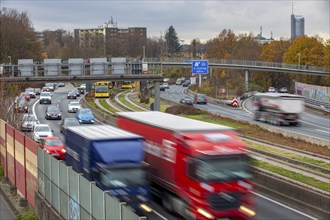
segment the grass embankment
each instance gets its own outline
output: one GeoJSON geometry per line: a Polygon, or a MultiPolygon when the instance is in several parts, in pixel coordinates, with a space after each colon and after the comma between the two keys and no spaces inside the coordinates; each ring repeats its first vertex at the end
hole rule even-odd
{"type": "Polygon", "coordinates": [[[130,91],[124,91],[126,92],[122,92],[118,97],[118,98],[123,104],[124,105],[135,111],[142,111],[142,109],[132,104],[128,101],[125,98],[126,94],[130,91]]]}
{"type": "Polygon", "coordinates": [[[252,159],[252,165],[259,168],[275,173],[288,178],[305,184],[314,187],[325,191],[330,192],[330,186],[329,182],[323,182],[311,177],[285,169],[281,167],[269,164],[265,162],[252,159]]]}
{"type": "MultiPolygon", "coordinates": [[[[118,110],[110,106],[106,101],[106,99],[99,99],[99,102],[101,106],[109,111],[114,114],[118,111],[118,110]]],[[[102,110],[104,111],[103,108],[102,110]]]]}
{"type": "Polygon", "coordinates": [[[277,155],[283,156],[287,158],[310,164],[325,168],[330,169],[330,163],[328,163],[322,160],[318,160],[300,155],[294,153],[279,149],[265,146],[248,141],[242,141],[244,142],[251,148],[264,151],[269,153],[273,153],[277,155]]]}

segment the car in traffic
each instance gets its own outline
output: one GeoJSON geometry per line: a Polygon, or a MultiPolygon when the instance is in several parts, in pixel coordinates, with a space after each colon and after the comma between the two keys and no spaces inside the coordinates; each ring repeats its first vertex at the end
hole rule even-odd
{"type": "Polygon", "coordinates": [[[283,87],[281,88],[280,88],[279,92],[282,93],[288,93],[288,91],[287,87],[283,87]]]}
{"type": "Polygon", "coordinates": [[[77,97],[76,93],[73,91],[69,91],[69,93],[67,95],[67,99],[76,99],[77,97]]]}
{"type": "Polygon", "coordinates": [[[183,97],[185,98],[181,98],[180,101],[181,104],[189,105],[193,105],[193,101],[192,98],[188,97],[183,97]]]}
{"type": "Polygon", "coordinates": [[[26,99],[22,98],[20,98],[18,102],[19,103],[16,103],[15,107],[15,111],[19,113],[28,113],[29,103],[26,99]]]}
{"type": "Polygon", "coordinates": [[[58,85],[58,87],[65,87],[65,83],[61,82],[59,82],[58,85]]]}
{"type": "Polygon", "coordinates": [[[162,85],[165,89],[169,89],[169,84],[167,83],[162,83],[162,85]]]}
{"type": "Polygon", "coordinates": [[[34,90],[36,94],[36,95],[40,95],[41,91],[41,89],[39,88],[34,88],[34,90]]]}
{"type": "Polygon", "coordinates": [[[36,96],[35,89],[33,88],[26,88],[25,92],[28,93],[30,98],[36,98],[36,96]]]}
{"type": "Polygon", "coordinates": [[[80,103],[76,101],[71,101],[68,105],[68,112],[71,113],[77,112],[81,107],[80,103]]]}
{"type": "Polygon", "coordinates": [[[76,115],[76,119],[77,118],[80,124],[93,124],[95,119],[94,120],[94,115],[92,111],[90,110],[92,109],[86,108],[81,108],[77,111],[76,115]]]}
{"type": "Polygon", "coordinates": [[[190,84],[190,80],[187,80],[183,82],[182,85],[184,87],[188,87],[190,84]]]}
{"type": "Polygon", "coordinates": [[[44,150],[50,155],[54,157],[59,160],[61,160],[65,159],[66,150],[63,141],[58,137],[53,136],[51,137],[47,137],[41,140],[40,143],[40,147],[44,150]]]}
{"type": "Polygon", "coordinates": [[[160,91],[165,91],[166,90],[165,86],[162,85],[164,84],[160,84],[160,91]]]}
{"type": "Polygon", "coordinates": [[[51,128],[48,124],[35,124],[33,128],[33,132],[32,137],[34,141],[39,142],[44,138],[48,137],[52,137],[53,136],[53,132],[51,128]]]}
{"type": "Polygon", "coordinates": [[[206,95],[205,94],[197,93],[199,94],[195,94],[194,99],[194,104],[207,104],[207,102],[208,100],[206,95]]]}
{"type": "Polygon", "coordinates": [[[52,96],[50,92],[41,92],[39,99],[39,104],[44,104],[42,103],[51,104],[52,102],[52,96]]]}
{"type": "Polygon", "coordinates": [[[71,91],[75,93],[77,97],[80,97],[80,92],[78,88],[75,88],[71,91]]]}
{"type": "Polygon", "coordinates": [[[64,134],[66,133],[66,129],[69,127],[76,126],[80,126],[80,124],[78,120],[76,119],[78,118],[63,118],[63,119],[60,125],[60,132],[64,134]]]}
{"type": "Polygon", "coordinates": [[[22,120],[21,127],[21,131],[32,131],[33,127],[37,124],[39,123],[39,122],[35,115],[31,114],[24,114],[22,120]]]}
{"type": "Polygon", "coordinates": [[[62,116],[62,114],[58,106],[53,105],[49,105],[51,106],[48,106],[46,110],[45,117],[47,120],[52,119],[54,119],[61,120],[62,116]]]}
{"type": "Polygon", "coordinates": [[[25,100],[30,101],[30,97],[31,98],[28,92],[22,92],[20,95],[20,97],[23,99],[27,99],[25,100]]]}
{"type": "Polygon", "coordinates": [[[277,92],[276,88],[274,87],[269,87],[268,90],[268,92],[275,92],[273,93],[277,92]]]}

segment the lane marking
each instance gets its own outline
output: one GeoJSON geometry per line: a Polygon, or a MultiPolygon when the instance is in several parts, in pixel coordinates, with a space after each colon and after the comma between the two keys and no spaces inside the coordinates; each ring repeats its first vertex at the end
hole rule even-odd
{"type": "Polygon", "coordinates": [[[305,122],[304,123],[312,125],[323,129],[328,129],[329,131],[330,128],[325,127],[315,124],[302,120],[301,121],[301,122],[305,122]]]}
{"type": "Polygon", "coordinates": [[[288,209],[304,216],[314,220],[318,220],[318,219],[302,212],[288,206],[274,200],[262,195],[255,192],[251,192],[254,194],[258,196],[274,203],[278,205],[288,209]]]}
{"type": "Polygon", "coordinates": [[[330,135],[330,132],[328,131],[321,130],[319,129],[315,129],[315,130],[320,132],[329,133],[330,135]]]}

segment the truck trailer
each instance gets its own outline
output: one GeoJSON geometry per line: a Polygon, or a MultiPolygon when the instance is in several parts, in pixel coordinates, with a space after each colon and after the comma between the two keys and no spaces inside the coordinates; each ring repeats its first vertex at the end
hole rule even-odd
{"type": "Polygon", "coordinates": [[[263,121],[267,123],[275,124],[276,125],[280,125],[284,124],[298,126],[300,118],[300,114],[304,111],[305,102],[303,96],[286,93],[258,93],[253,96],[254,116],[255,121],[263,121]]]}
{"type": "Polygon", "coordinates": [[[143,160],[144,158],[144,137],[107,125],[92,125],[90,126],[77,126],[67,128],[65,135],[66,154],[65,161],[67,165],[72,167],[77,173],[82,173],[84,177],[90,181],[95,181],[96,185],[101,189],[108,192],[112,196],[119,198],[119,200],[125,202],[130,206],[137,211],[141,211],[140,207],[146,207],[150,199],[150,191],[146,179],[146,165],[143,160]]]}
{"type": "Polygon", "coordinates": [[[247,146],[239,139],[234,129],[228,127],[155,111],[149,112],[118,112],[116,121],[117,127],[145,137],[145,160],[149,165],[148,180],[153,194],[161,199],[163,206],[170,211],[175,213],[186,219],[250,219],[255,216],[254,203],[250,192],[253,188],[251,171],[247,146]]]}

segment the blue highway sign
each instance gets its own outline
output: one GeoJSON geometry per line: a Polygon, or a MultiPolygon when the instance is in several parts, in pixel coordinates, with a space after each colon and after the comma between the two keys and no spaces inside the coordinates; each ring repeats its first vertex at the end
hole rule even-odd
{"type": "Polygon", "coordinates": [[[208,74],[208,60],[193,60],[192,63],[192,74],[208,74]]]}

